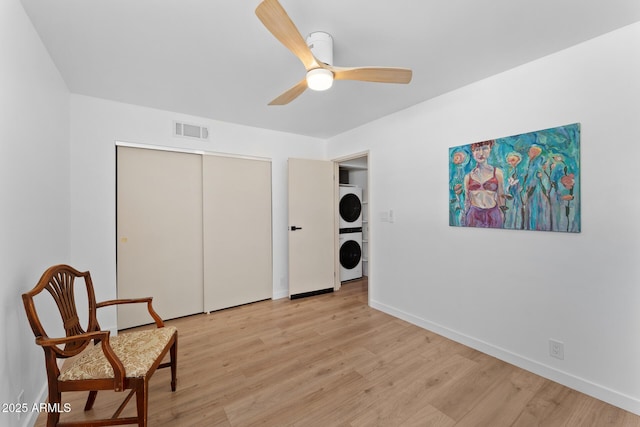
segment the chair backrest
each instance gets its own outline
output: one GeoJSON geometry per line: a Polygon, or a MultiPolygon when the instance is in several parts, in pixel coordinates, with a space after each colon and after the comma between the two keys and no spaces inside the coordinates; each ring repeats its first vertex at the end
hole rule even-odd
{"type": "MultiPolygon", "coordinates": [[[[88,332],[98,331],[100,327],[97,321],[95,295],[89,272],[81,272],[67,265],[62,264],[52,266],[44,272],[36,286],[30,291],[22,295],[24,305],[29,322],[36,338],[49,338],[41,322],[33,299],[45,289],[53,298],[59,310],[66,336],[69,337],[88,332]],[[81,326],[75,299],[75,282],[77,278],[84,279],[89,306],[87,331],[81,326]]],[[[64,346],[64,351],[73,353],[78,349],[86,345],[86,341],[71,341],[64,346]]]]}

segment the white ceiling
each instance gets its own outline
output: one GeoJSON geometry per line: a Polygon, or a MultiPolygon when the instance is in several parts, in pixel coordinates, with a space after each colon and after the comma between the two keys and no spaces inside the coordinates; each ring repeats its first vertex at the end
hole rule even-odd
{"type": "Polygon", "coordinates": [[[24,6],[71,92],[219,120],[323,138],[327,138],[420,102],[640,20],[640,0],[280,0],[303,36],[314,31],[327,31],[334,37],[334,64],[340,66],[388,66],[413,68],[413,81],[408,85],[339,81],[327,92],[308,91],[286,106],[267,106],[268,102],[303,78],[304,66],[264,28],[254,12],[260,0],[21,0],[24,6]]]}

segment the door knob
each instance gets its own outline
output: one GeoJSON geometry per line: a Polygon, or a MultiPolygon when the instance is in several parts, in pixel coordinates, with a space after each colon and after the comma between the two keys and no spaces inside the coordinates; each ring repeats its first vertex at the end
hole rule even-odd
{"type": "Polygon", "coordinates": [[[303,227],[291,226],[291,231],[301,230],[302,228],[303,227]]]}

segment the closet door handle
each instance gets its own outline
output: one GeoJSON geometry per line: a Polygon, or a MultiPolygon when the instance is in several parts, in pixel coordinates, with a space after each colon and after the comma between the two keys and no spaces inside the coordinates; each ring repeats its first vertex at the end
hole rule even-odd
{"type": "Polygon", "coordinates": [[[303,227],[291,226],[291,231],[301,230],[302,228],[303,227]]]}

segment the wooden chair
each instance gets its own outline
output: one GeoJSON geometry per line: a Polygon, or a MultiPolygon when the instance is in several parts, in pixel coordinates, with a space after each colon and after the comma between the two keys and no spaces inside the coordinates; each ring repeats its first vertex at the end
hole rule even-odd
{"type": "Polygon", "coordinates": [[[149,380],[157,368],[171,367],[171,390],[176,391],[177,345],[177,331],[175,327],[166,326],[152,307],[152,298],[113,300],[96,303],[92,281],[89,272],[80,272],[67,265],[55,265],[46,270],[36,286],[22,296],[28,319],[36,338],[36,343],[44,349],[48,382],[48,398],[50,406],[61,408],[61,393],[69,391],[89,391],[85,412],[92,408],[99,390],[130,391],[126,398],[110,419],[60,422],[60,412],[48,412],[47,426],[87,426],[135,424],[147,426],[148,390],[149,380]],[[109,331],[101,331],[96,314],[98,308],[119,304],[146,303],[149,312],[157,328],[123,333],[112,338],[109,331]],[[66,334],[65,338],[50,338],[41,323],[34,300],[43,290],[47,290],[54,300],[60,312],[66,334]],[[75,303],[75,282],[77,278],[84,279],[88,302],[88,324],[86,332],[81,325],[75,303]],[[137,412],[137,417],[119,417],[135,392],[137,412]],[[61,371],[58,365],[58,359],[65,359],[75,357],[67,361],[61,371]],[[168,352],[171,361],[162,363],[168,352]]]}

